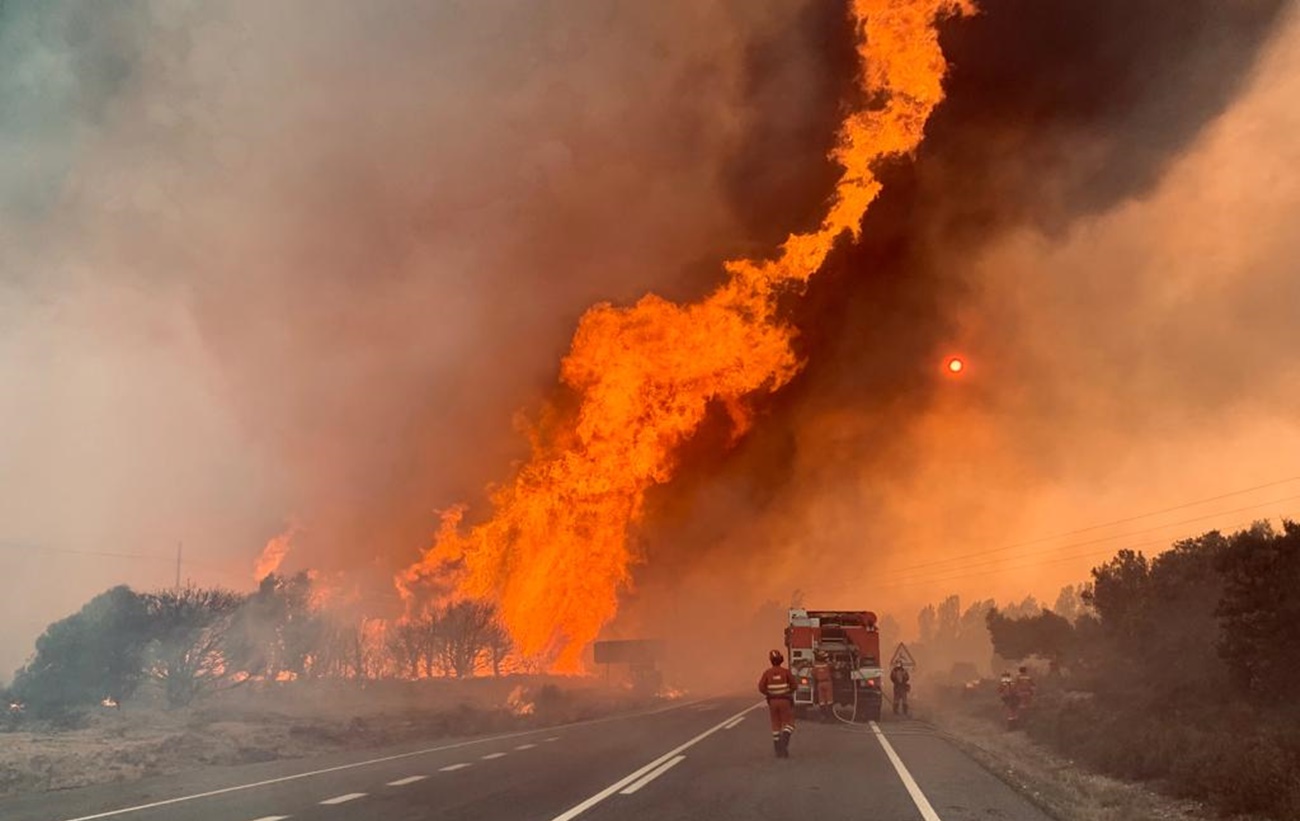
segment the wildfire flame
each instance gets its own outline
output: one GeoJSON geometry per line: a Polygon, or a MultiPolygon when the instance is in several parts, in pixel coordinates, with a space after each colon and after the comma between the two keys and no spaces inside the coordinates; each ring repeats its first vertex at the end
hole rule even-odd
{"type": "Polygon", "coordinates": [[[255,562],[254,581],[260,582],[267,576],[277,571],[290,550],[293,540],[300,530],[298,524],[291,524],[284,532],[268,540],[255,562]]]}
{"type": "Polygon", "coordinates": [[[629,528],[641,519],[646,490],[673,477],[676,449],[697,431],[711,405],[725,407],[739,436],[749,425],[746,397],[761,391],[775,391],[788,382],[801,366],[790,345],[796,331],[777,316],[777,296],[801,289],[823,264],[835,241],[847,232],[856,240],[863,214],[882,189],[872,167],[883,158],[909,154],[920,144],[927,119],[942,98],[946,67],[934,23],[945,14],[974,13],[972,0],[852,0],[861,66],[858,81],[868,106],[847,115],[832,157],[843,169],[826,214],[817,231],[789,236],[773,259],[727,261],[723,284],[701,302],[682,305],[649,294],[627,309],[599,303],[583,316],[561,370],[561,380],[579,399],[572,413],[549,409],[532,431],[532,456],[509,483],[496,487],[491,495],[493,517],[466,530],[461,527],[463,507],[446,512],[435,542],[418,562],[397,576],[397,585],[412,607],[424,588],[498,600],[502,619],[523,655],[553,658],[556,672],[579,670],[581,652],[616,613],[618,592],[630,583],[629,528]]]}
{"type": "Polygon", "coordinates": [[[527,716],[535,713],[535,704],[526,688],[522,685],[518,685],[508,694],[506,706],[510,713],[515,716],[527,716]]]}

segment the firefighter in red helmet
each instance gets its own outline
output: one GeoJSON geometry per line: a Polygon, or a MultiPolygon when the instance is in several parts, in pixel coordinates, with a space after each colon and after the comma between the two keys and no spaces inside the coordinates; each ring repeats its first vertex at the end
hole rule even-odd
{"type": "Polygon", "coordinates": [[[779,758],[789,758],[789,742],[794,729],[793,697],[797,686],[793,674],[783,665],[784,657],[778,650],[772,650],[769,654],[770,666],[759,679],[758,688],[767,700],[771,723],[774,749],[775,755],[779,758]]]}

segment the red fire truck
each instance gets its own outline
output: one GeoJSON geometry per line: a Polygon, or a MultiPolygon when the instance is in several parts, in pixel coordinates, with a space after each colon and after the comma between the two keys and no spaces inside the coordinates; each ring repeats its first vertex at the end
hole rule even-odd
{"type": "Polygon", "coordinates": [[[824,611],[792,608],[785,632],[785,641],[790,668],[798,680],[794,703],[797,712],[804,712],[816,703],[812,668],[816,654],[824,653],[831,669],[834,700],[833,713],[843,720],[858,722],[879,720],[881,714],[883,671],[881,665],[876,614],[868,611],[824,611]]]}

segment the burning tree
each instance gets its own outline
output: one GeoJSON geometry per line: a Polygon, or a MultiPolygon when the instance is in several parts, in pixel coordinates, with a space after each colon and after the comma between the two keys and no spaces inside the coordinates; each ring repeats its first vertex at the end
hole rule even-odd
{"type": "Polygon", "coordinates": [[[386,648],[399,675],[410,677],[432,677],[436,670],[444,675],[460,677],[473,676],[485,656],[495,675],[500,675],[503,663],[513,648],[508,632],[498,619],[495,607],[488,601],[465,599],[441,609],[435,608],[397,624],[388,631],[386,648]]]}
{"type": "Polygon", "coordinates": [[[456,602],[442,611],[438,620],[439,649],[443,668],[449,673],[461,678],[473,675],[481,657],[495,639],[498,628],[495,609],[489,602],[467,599],[456,602]]]}
{"type": "Polygon", "coordinates": [[[312,581],[305,571],[290,578],[271,574],[263,578],[258,588],[236,612],[228,641],[230,659],[250,675],[274,679],[288,675],[295,678],[305,674],[323,634],[322,618],[312,605],[312,581]]]}
{"type": "Polygon", "coordinates": [[[494,618],[488,629],[486,640],[486,648],[494,677],[501,677],[502,665],[513,649],[513,642],[508,631],[500,621],[494,618]]]}
{"type": "Polygon", "coordinates": [[[310,667],[311,676],[330,676],[364,681],[397,671],[401,663],[394,652],[387,622],[383,619],[326,613],[322,615],[319,637],[310,667]]]}
{"type": "Polygon", "coordinates": [[[389,651],[400,674],[411,678],[432,677],[437,660],[440,642],[438,621],[435,615],[428,615],[408,620],[394,627],[389,638],[389,651]]]}
{"type": "Polygon", "coordinates": [[[201,588],[191,585],[180,589],[159,592],[147,596],[147,610],[154,638],[149,649],[149,674],[163,685],[168,705],[173,707],[186,706],[204,692],[247,681],[247,673],[238,669],[228,654],[228,642],[237,611],[245,602],[245,596],[219,588],[201,588]]]}

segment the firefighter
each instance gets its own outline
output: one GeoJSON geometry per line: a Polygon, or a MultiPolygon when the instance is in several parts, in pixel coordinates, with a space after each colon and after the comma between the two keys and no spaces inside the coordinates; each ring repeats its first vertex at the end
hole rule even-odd
{"type": "Polygon", "coordinates": [[[767,700],[771,722],[774,750],[777,758],[789,758],[789,742],[794,729],[793,699],[796,688],[796,681],[792,673],[783,666],[784,656],[777,650],[773,650],[769,653],[770,667],[762,674],[757,687],[767,700]]]}
{"type": "Polygon", "coordinates": [[[896,661],[890,675],[890,679],[893,686],[893,711],[897,716],[900,712],[905,716],[910,716],[909,694],[910,690],[910,674],[901,661],[896,661]]]}
{"type": "Polygon", "coordinates": [[[1027,666],[1020,666],[1014,684],[1019,709],[1023,710],[1031,706],[1036,692],[1036,684],[1033,678],[1029,673],[1027,666]]]}
{"type": "Polygon", "coordinates": [[[825,652],[817,650],[813,667],[813,676],[817,701],[824,720],[830,720],[834,702],[833,688],[831,668],[825,652]]]}
{"type": "Polygon", "coordinates": [[[1014,727],[1018,719],[1019,697],[1016,686],[1010,672],[1004,672],[1001,676],[998,687],[998,694],[1005,707],[1006,722],[1009,728],[1014,727]]]}

